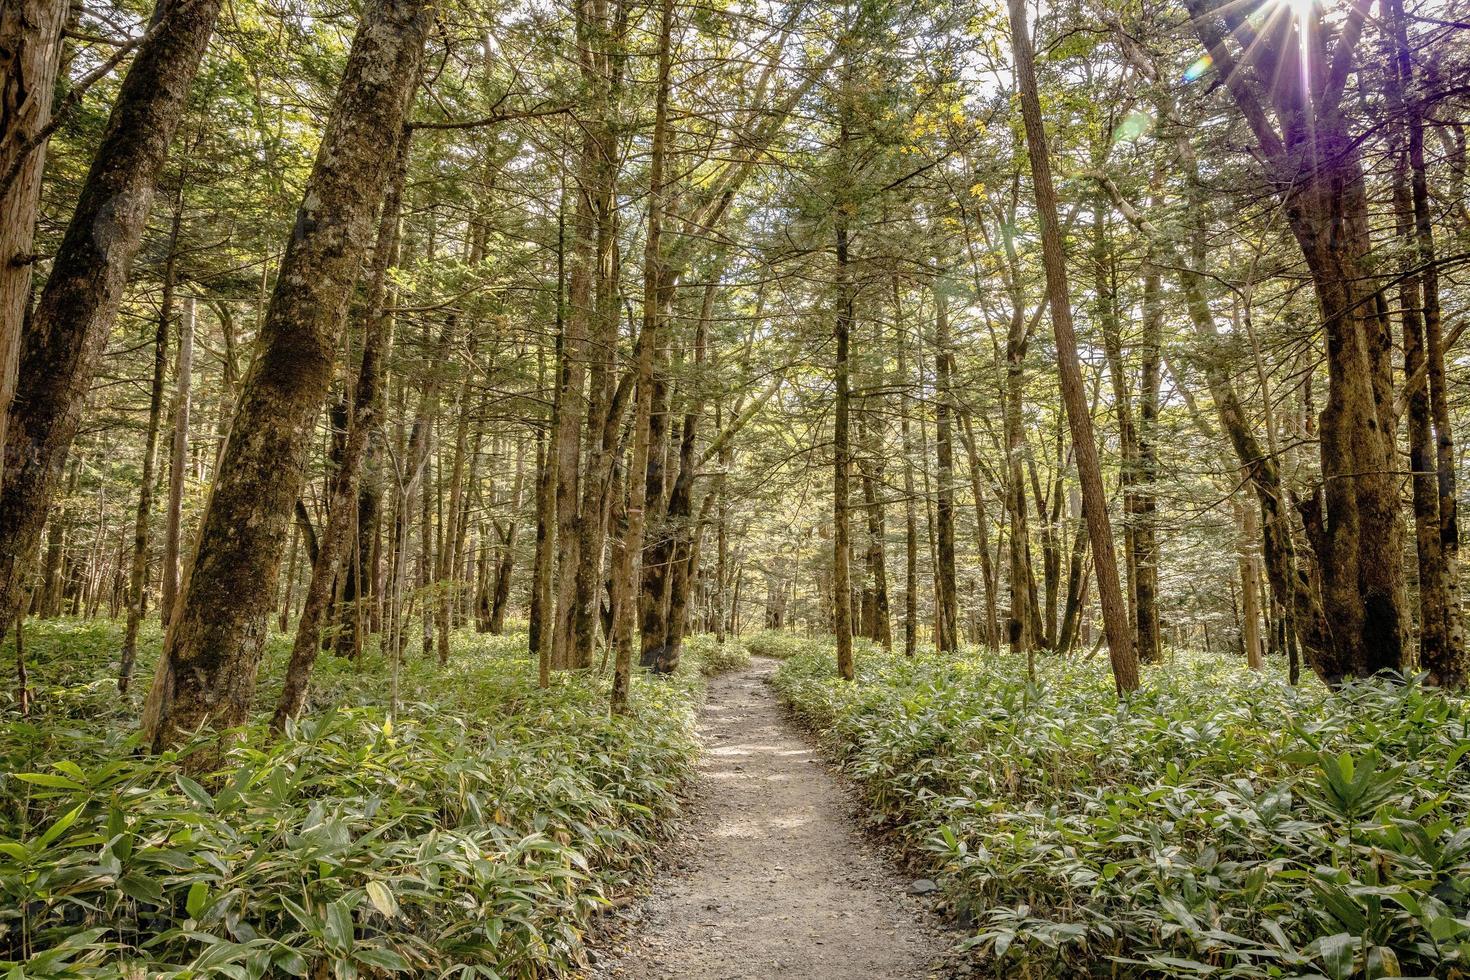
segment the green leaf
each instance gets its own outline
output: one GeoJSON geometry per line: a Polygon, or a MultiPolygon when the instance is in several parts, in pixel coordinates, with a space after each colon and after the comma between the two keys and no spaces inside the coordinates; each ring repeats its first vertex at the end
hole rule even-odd
{"type": "Polygon", "coordinates": [[[86,804],[82,803],[73,808],[57,820],[43,833],[38,842],[39,847],[43,849],[48,846],[66,832],[75,822],[80,815],[86,804]]]}
{"type": "Polygon", "coordinates": [[[338,953],[346,953],[351,949],[354,937],[354,927],[350,908],[344,899],[339,899],[327,905],[325,921],[325,937],[329,948],[338,953]]]}
{"type": "Polygon", "coordinates": [[[175,777],[175,782],[183,793],[197,806],[206,812],[212,812],[214,808],[214,801],[208,792],[198,783],[186,775],[178,773],[175,777]]]}
{"type": "Polygon", "coordinates": [[[1398,977],[1402,976],[1400,965],[1397,955],[1392,948],[1384,946],[1373,946],[1368,951],[1365,968],[1369,980],[1386,977],[1398,977]]]}
{"type": "Polygon", "coordinates": [[[75,790],[80,790],[86,788],[74,780],[64,776],[41,773],[16,773],[15,778],[25,782],[44,787],[75,790]]]}
{"type": "Polygon", "coordinates": [[[408,962],[397,952],[385,947],[368,947],[354,952],[354,959],[363,964],[379,969],[392,972],[407,972],[410,968],[408,962]]]}
{"type": "Polygon", "coordinates": [[[372,880],[366,886],[366,892],[373,906],[383,915],[392,918],[399,915],[399,906],[393,893],[385,884],[377,880],[372,880]]]}
{"type": "Polygon", "coordinates": [[[1318,939],[1318,950],[1327,972],[1334,980],[1347,980],[1354,971],[1354,937],[1346,932],[1318,939]]]}
{"type": "Polygon", "coordinates": [[[186,910],[190,918],[198,919],[206,904],[208,898],[209,890],[207,883],[200,881],[196,881],[190,886],[186,900],[186,910]]]}

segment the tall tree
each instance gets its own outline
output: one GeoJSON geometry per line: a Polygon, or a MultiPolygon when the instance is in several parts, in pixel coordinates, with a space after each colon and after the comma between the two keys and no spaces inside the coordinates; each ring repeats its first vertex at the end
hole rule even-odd
{"type": "Polygon", "coordinates": [[[268,613],[275,590],[281,544],[303,480],[302,457],[331,380],[343,310],[368,247],[393,160],[381,147],[381,133],[396,131],[404,124],[433,15],[425,0],[375,0],[364,9],[322,143],[278,273],[253,364],[242,385],[235,422],[200,528],[199,541],[145,706],[142,726],[144,742],[159,751],[204,726],[222,728],[239,724],[248,713],[268,613]]]}
{"type": "Polygon", "coordinates": [[[1040,225],[1048,301],[1056,340],[1060,387],[1071,431],[1082,494],[1082,508],[1091,541],[1098,592],[1116,687],[1121,694],[1139,687],[1138,661],[1121,589],[1101,473],[1072,322],[1069,291],[1057,207],[1035,73],[1034,59],[1023,0],[1008,0],[1015,66],[1040,225]]]}
{"type": "Polygon", "coordinates": [[[18,608],[26,562],[36,546],[55,486],[78,429],[84,398],[99,365],[148,216],[156,181],[185,108],[187,97],[219,12],[222,0],[160,0],[115,102],[44,287],[24,331],[15,391],[6,426],[3,479],[0,483],[0,620],[8,622],[18,608]]]}

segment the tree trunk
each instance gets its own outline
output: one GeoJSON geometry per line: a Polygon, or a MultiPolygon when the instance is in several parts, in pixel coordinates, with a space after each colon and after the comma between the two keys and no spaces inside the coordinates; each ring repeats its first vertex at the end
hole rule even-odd
{"type": "MultiPolygon", "coordinates": [[[[661,0],[655,110],[650,160],[648,213],[644,247],[643,318],[636,349],[635,400],[630,460],[627,472],[628,500],[626,512],[626,533],[615,574],[620,601],[614,611],[615,665],[610,708],[615,715],[627,711],[634,654],[635,617],[640,613],[640,582],[652,466],[654,426],[656,353],[662,343],[662,305],[666,300],[662,223],[665,204],[665,164],[674,0],[661,0]]],[[[642,662],[644,646],[640,641],[638,654],[642,662]]]]}
{"type": "Polygon", "coordinates": [[[192,353],[196,303],[192,296],[184,299],[184,312],[180,328],[173,415],[174,428],[171,447],[169,481],[162,577],[162,619],[165,627],[172,621],[179,584],[179,569],[182,544],[182,503],[189,445],[189,434],[192,378],[192,353]]]}
{"type": "MultiPolygon", "coordinates": [[[[1092,259],[1097,320],[1102,337],[1118,425],[1121,460],[1120,473],[1125,516],[1123,530],[1130,617],[1136,639],[1138,635],[1140,581],[1138,539],[1135,519],[1139,510],[1136,489],[1140,476],[1139,440],[1134,420],[1130,378],[1124,359],[1115,284],[1115,260],[1111,251],[1103,196],[1099,193],[1093,201],[1093,226],[1092,259]]],[[[1146,662],[1155,652],[1151,647],[1148,658],[1144,654],[1144,644],[1138,643],[1139,659],[1146,662]]]]}
{"type": "Polygon", "coordinates": [[[1247,664],[1253,670],[1261,670],[1263,665],[1260,625],[1259,581],[1260,575],[1258,551],[1259,527],[1253,502],[1235,503],[1238,516],[1238,564],[1242,600],[1240,613],[1242,620],[1241,638],[1247,664]]]}
{"type": "MultiPolygon", "coordinates": [[[[552,580],[555,551],[557,488],[557,444],[562,397],[561,368],[565,338],[565,220],[563,206],[559,203],[556,260],[556,302],[553,370],[557,372],[553,389],[550,416],[545,427],[537,430],[536,536],[528,617],[528,643],[530,651],[537,658],[539,684],[543,689],[549,685],[550,662],[552,655],[552,580]]],[[[544,364],[538,351],[538,382],[544,382],[544,364]]]]}
{"type": "Polygon", "coordinates": [[[288,720],[298,716],[304,704],[311,672],[322,646],[322,634],[332,590],[351,545],[351,536],[364,464],[380,422],[384,368],[391,354],[394,318],[385,308],[387,274],[396,256],[399,209],[408,156],[409,132],[399,135],[389,175],[368,278],[368,295],[365,302],[363,345],[346,437],[331,488],[318,556],[314,563],[283,686],[270,727],[279,733],[288,720]]]}
{"type": "MultiPolygon", "coordinates": [[[[35,145],[50,121],[62,44],[61,31],[69,5],[61,0],[15,0],[0,7],[0,174],[15,175],[0,193],[0,451],[6,446],[7,414],[16,388],[19,357],[31,295],[34,238],[45,158],[45,142],[35,145]]],[[[0,488],[4,478],[8,463],[0,469],[0,488]]],[[[0,633],[10,625],[6,618],[0,633]]]]}
{"type": "Polygon", "coordinates": [[[976,516],[976,535],[977,553],[981,566],[984,595],[984,632],[980,642],[992,649],[998,648],[1000,644],[998,609],[996,593],[996,570],[991,555],[990,534],[990,519],[987,512],[978,446],[973,430],[972,413],[964,409],[960,412],[961,436],[966,448],[970,480],[976,516]]]}
{"type": "Polygon", "coordinates": [[[896,278],[893,283],[895,310],[895,331],[897,342],[897,366],[902,392],[900,406],[900,434],[902,447],[903,481],[905,500],[905,563],[904,654],[909,657],[915,656],[917,637],[917,596],[918,586],[917,563],[918,539],[916,498],[913,475],[913,450],[910,426],[911,399],[908,394],[911,381],[906,360],[907,342],[901,317],[902,311],[896,278]]]}
{"type": "MultiPolygon", "coordinates": [[[[1406,604],[1401,557],[1402,521],[1399,506],[1391,364],[1391,329],[1371,269],[1372,246],[1367,195],[1355,138],[1349,134],[1342,96],[1353,63],[1350,55],[1329,57],[1320,31],[1300,34],[1296,17],[1272,20],[1270,43],[1257,45],[1268,63],[1255,66],[1261,77],[1279,79],[1282,89],[1263,94],[1253,76],[1238,70],[1214,8],[1202,0],[1187,0],[1193,22],[1229,92],[1252,131],[1312,278],[1326,339],[1329,389],[1319,426],[1325,515],[1310,506],[1306,523],[1317,553],[1324,613],[1330,626],[1319,649],[1316,670],[1330,682],[1404,667],[1406,604]],[[1280,63],[1283,52],[1307,51],[1313,70],[1301,73],[1280,63]],[[1282,106],[1282,133],[1271,124],[1263,105],[1282,106]]],[[[1335,47],[1350,54],[1367,12],[1364,3],[1347,10],[1335,47]]]]}
{"type": "Polygon", "coordinates": [[[1470,653],[1466,649],[1458,604],[1457,579],[1459,545],[1455,461],[1446,385],[1438,267],[1424,152],[1424,101],[1413,89],[1413,61],[1402,0],[1389,0],[1388,9],[1394,38],[1397,96],[1407,124],[1406,162],[1410,176],[1408,194],[1404,195],[1402,173],[1395,174],[1395,203],[1402,236],[1412,239],[1412,251],[1418,259],[1419,272],[1402,282],[1405,371],[1410,396],[1408,409],[1416,532],[1420,561],[1421,623],[1420,665],[1432,683],[1458,689],[1470,681],[1470,653]],[[1438,497],[1432,509],[1428,500],[1431,491],[1438,497]],[[1438,525],[1431,530],[1428,519],[1432,514],[1438,525]],[[1412,343],[1415,363],[1409,364],[1412,343]]]}
{"type": "Polygon", "coordinates": [[[956,581],[953,489],[954,485],[953,446],[951,415],[950,328],[945,287],[941,281],[934,285],[935,319],[934,357],[936,369],[935,402],[936,406],[937,510],[938,566],[936,573],[938,603],[936,646],[941,653],[958,650],[958,602],[956,581]]]}
{"type": "Polygon", "coordinates": [[[1048,150],[1044,134],[1031,45],[1023,0],[1008,0],[1018,82],[1037,207],[1041,222],[1041,237],[1049,303],[1057,347],[1059,379],[1070,427],[1083,501],[1083,509],[1091,543],[1099,597],[1116,687],[1120,695],[1139,687],[1137,655],[1128,628],[1127,609],[1122,595],[1101,473],[1071,317],[1070,298],[1048,150]]]}
{"type": "MultiPolygon", "coordinates": [[[[199,542],[143,713],[143,741],[157,751],[177,743],[199,728],[236,726],[247,718],[264,634],[264,622],[275,587],[280,546],[304,477],[304,458],[331,379],[343,309],[355,281],[383,199],[393,159],[382,151],[382,134],[403,126],[433,13],[422,0],[376,0],[365,8],[271,299],[255,359],[241,389],[235,424],[201,526],[199,542]]],[[[194,764],[212,762],[207,751],[194,764]]]]}
{"type": "Polygon", "coordinates": [[[1138,484],[1134,489],[1133,542],[1136,567],[1134,589],[1138,654],[1141,663],[1154,663],[1162,660],[1161,626],[1158,609],[1158,554],[1155,528],[1157,508],[1153,486],[1158,477],[1158,461],[1154,438],[1160,399],[1160,352],[1163,314],[1160,275],[1156,265],[1150,264],[1144,270],[1142,335],[1140,345],[1140,381],[1137,438],[1138,484]]]}
{"type": "MultiPolygon", "coordinates": [[[[845,213],[839,210],[836,232],[836,286],[837,292],[835,326],[836,342],[833,477],[833,627],[836,641],[838,674],[842,679],[852,681],[855,676],[852,637],[852,600],[849,569],[849,481],[850,459],[849,432],[849,350],[854,298],[849,270],[848,233],[845,213]]],[[[843,138],[845,144],[846,130],[844,125],[843,138]]]]}
{"type": "Polygon", "coordinates": [[[470,415],[469,402],[475,372],[473,364],[474,340],[470,334],[470,364],[466,369],[456,406],[455,446],[449,486],[449,512],[442,526],[443,542],[439,553],[436,579],[438,630],[437,657],[441,666],[448,663],[450,640],[457,587],[457,568],[461,545],[461,516],[464,506],[465,489],[464,485],[470,415]]]}
{"type": "Polygon", "coordinates": [[[165,272],[164,288],[155,335],[153,372],[150,390],[149,414],[146,432],[134,534],[134,546],[129,588],[129,604],[118,677],[119,693],[125,693],[130,683],[136,657],[139,627],[146,611],[146,593],[149,558],[149,533],[155,468],[167,363],[168,327],[172,312],[176,255],[182,200],[182,187],[175,211],[165,272]]]}
{"type": "Polygon", "coordinates": [[[220,8],[220,0],[160,0],[152,19],[157,28],[140,45],[119,92],[46,283],[23,335],[15,392],[7,420],[3,477],[0,481],[0,621],[8,622],[19,608],[26,563],[35,550],[51,496],[79,425],[83,402],[97,370],[150,209],[156,179],[184,110],[191,85],[220,8]]]}

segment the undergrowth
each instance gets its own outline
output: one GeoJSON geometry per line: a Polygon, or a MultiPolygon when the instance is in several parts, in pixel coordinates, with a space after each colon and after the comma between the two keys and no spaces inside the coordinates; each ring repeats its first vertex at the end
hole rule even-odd
{"type": "Polygon", "coordinates": [[[1270,672],[1258,675],[1222,658],[1188,655],[1147,671],[1144,690],[1119,706],[1104,663],[1044,662],[1036,683],[1028,683],[1022,666],[1001,654],[906,658],[870,650],[860,657],[856,685],[835,680],[830,649],[810,642],[783,665],[775,680],[783,700],[816,730],[904,842],[927,852],[954,911],[974,928],[968,943],[981,967],[996,976],[1459,977],[1470,971],[1470,704],[1418,686],[1374,680],[1333,694],[1314,682],[1294,689],[1270,672]]]}
{"type": "MultiPolygon", "coordinates": [[[[390,667],[375,655],[359,664],[324,656],[313,683],[313,703],[302,723],[274,742],[252,728],[219,772],[197,782],[183,774],[173,754],[156,757],[138,753],[134,733],[141,690],[120,699],[112,679],[119,635],[115,624],[30,624],[26,643],[36,706],[25,720],[10,706],[0,720],[0,968],[17,977],[103,976],[204,977],[443,975],[525,978],[558,974],[581,959],[581,935],[596,910],[649,871],[655,848],[694,760],[693,717],[705,644],[694,643],[673,680],[636,684],[634,715],[609,718],[604,682],[594,677],[558,676],[550,690],[537,690],[522,636],[457,635],[448,669],[414,657],[402,666],[397,721],[389,720],[390,667]]],[[[257,706],[272,707],[289,638],[271,640],[257,706]]],[[[145,687],[151,668],[144,662],[137,687],[145,687]]],[[[144,651],[156,657],[156,631],[144,651]]]]}
{"type": "Polygon", "coordinates": [[[815,641],[780,630],[765,630],[744,636],[742,641],[749,652],[753,655],[783,660],[814,649],[819,646],[815,641]]]}

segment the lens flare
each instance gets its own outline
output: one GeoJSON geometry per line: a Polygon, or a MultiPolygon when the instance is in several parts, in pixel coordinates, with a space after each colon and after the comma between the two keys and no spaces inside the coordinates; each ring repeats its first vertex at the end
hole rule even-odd
{"type": "Polygon", "coordinates": [[[1195,81],[1205,74],[1213,65],[1213,59],[1211,55],[1207,53],[1198,59],[1186,69],[1183,76],[1184,82],[1191,82],[1195,81]]]}
{"type": "Polygon", "coordinates": [[[1128,113],[1115,128],[1112,135],[1113,144],[1138,140],[1152,130],[1154,126],[1154,118],[1148,114],[1134,109],[1128,113]]]}

